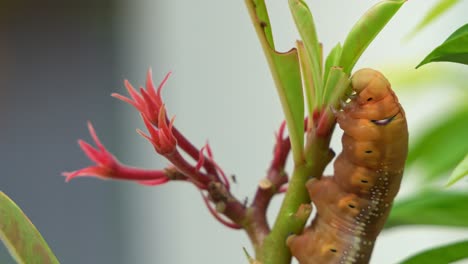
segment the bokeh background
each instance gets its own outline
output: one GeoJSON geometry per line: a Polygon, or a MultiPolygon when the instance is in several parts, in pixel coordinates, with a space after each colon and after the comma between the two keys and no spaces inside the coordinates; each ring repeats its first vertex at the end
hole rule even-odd
{"type": "MultiPolygon", "coordinates": [[[[163,93],[170,114],[176,114],[176,125],[199,147],[208,139],[218,162],[229,174],[235,174],[238,182],[233,189],[239,198],[252,197],[259,179],[263,177],[271,157],[275,131],[282,120],[281,109],[267,65],[243,1],[82,0],[78,1],[45,0],[41,1],[0,1],[0,188],[19,204],[42,233],[62,263],[175,263],[246,263],[241,247],[251,247],[243,232],[226,230],[209,215],[197,190],[188,184],[172,183],[158,187],[145,187],[130,183],[82,178],[65,184],[60,172],[88,166],[89,162],[76,145],[77,138],[89,139],[85,121],[91,120],[105,145],[124,163],[149,168],[161,168],[168,163],[156,155],[149,144],[135,133],[135,128],[143,126],[136,112],[129,106],[108,96],[113,92],[125,93],[122,82],[127,77],[135,86],[144,84],[145,72],[151,65],[156,83],[170,70],[174,73],[163,93]]],[[[370,67],[388,71],[389,79],[396,78],[398,70],[409,71],[429,52],[466,21],[467,0],[460,4],[440,20],[408,42],[401,41],[435,0],[408,1],[364,55],[355,68],[370,67]]],[[[468,236],[466,231],[451,229],[406,228],[393,230],[380,238],[371,263],[390,264],[425,247],[468,236]]],[[[364,11],[377,1],[311,0],[310,5],[325,52],[343,39],[352,25],[364,11]]],[[[450,109],[456,96],[435,80],[436,84],[425,87],[425,92],[402,88],[398,90],[409,120],[411,137],[415,136],[428,121],[450,109]]],[[[267,1],[278,50],[289,50],[298,36],[289,13],[287,1],[267,1]]],[[[0,246],[0,263],[13,263],[3,246],[0,246]]],[[[449,70],[463,74],[467,69],[447,64],[449,70]]],[[[339,135],[335,135],[334,149],[340,151],[339,135]]],[[[270,211],[274,217],[278,203],[270,211]]],[[[405,185],[402,195],[412,188],[405,185]]]]}

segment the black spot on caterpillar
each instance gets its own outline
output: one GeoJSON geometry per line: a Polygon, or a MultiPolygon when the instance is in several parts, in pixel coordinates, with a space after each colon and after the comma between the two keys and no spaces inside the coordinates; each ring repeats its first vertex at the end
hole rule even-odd
{"type": "Polygon", "coordinates": [[[342,110],[336,114],[338,124],[345,131],[342,138],[343,150],[334,163],[334,177],[309,180],[306,185],[311,199],[317,208],[317,215],[310,226],[306,228],[302,234],[288,237],[287,243],[293,255],[303,264],[361,264],[368,263],[377,237],[387,218],[394,198],[398,192],[408,149],[408,131],[404,112],[386,78],[380,73],[371,69],[361,69],[352,76],[352,86],[356,94],[342,110]]]}

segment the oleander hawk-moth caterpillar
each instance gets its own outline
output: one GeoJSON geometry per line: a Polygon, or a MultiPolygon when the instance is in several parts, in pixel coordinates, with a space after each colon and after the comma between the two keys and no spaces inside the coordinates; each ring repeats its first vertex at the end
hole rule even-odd
{"type": "Polygon", "coordinates": [[[376,238],[383,227],[391,208],[393,200],[399,189],[408,149],[408,130],[404,112],[388,81],[380,72],[370,69],[363,69],[356,72],[351,78],[352,89],[355,93],[349,102],[339,111],[335,113],[338,124],[344,132],[342,139],[343,149],[334,163],[334,176],[308,180],[306,185],[311,199],[317,209],[317,213],[310,226],[300,235],[293,235],[288,238],[287,243],[293,255],[303,264],[361,264],[369,262],[376,238]]]}

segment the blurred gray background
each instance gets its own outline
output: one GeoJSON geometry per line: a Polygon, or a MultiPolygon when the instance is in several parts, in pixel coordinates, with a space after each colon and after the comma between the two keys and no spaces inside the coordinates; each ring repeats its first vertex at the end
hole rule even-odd
{"type": "MultiPolygon", "coordinates": [[[[39,3],[32,1],[0,2],[0,152],[0,188],[19,204],[42,233],[62,263],[237,263],[247,263],[241,249],[250,246],[242,231],[227,231],[209,215],[197,190],[188,184],[169,184],[158,187],[145,187],[130,183],[81,178],[65,184],[60,172],[80,168],[91,164],[75,144],[78,137],[90,141],[85,122],[91,120],[103,142],[121,161],[132,165],[153,168],[162,168],[168,163],[155,155],[152,147],[135,133],[135,128],[143,127],[136,112],[129,106],[108,96],[113,92],[125,93],[122,80],[127,77],[135,86],[143,85],[147,68],[152,65],[156,84],[169,70],[174,72],[163,93],[170,115],[176,115],[176,126],[200,147],[208,138],[216,159],[228,174],[235,173],[239,182],[233,189],[240,199],[253,196],[257,182],[263,177],[271,157],[275,131],[283,118],[268,68],[243,1],[163,1],[147,0],[59,1],[50,0],[39,3]]],[[[412,41],[405,44],[400,41],[435,0],[408,2],[363,56],[356,68],[369,67],[381,68],[385,65],[415,64],[465,21],[466,1],[412,41]]],[[[314,14],[319,34],[326,53],[338,41],[342,41],[351,26],[375,1],[314,0],[308,2],[314,14]]],[[[390,264],[422,248],[467,235],[457,230],[405,229],[393,231],[379,239],[372,263],[390,264]]],[[[417,101],[404,93],[400,97],[404,105],[413,105],[407,111],[411,131],[415,131],[433,113],[449,106],[451,102],[447,95],[434,93],[417,101]],[[441,104],[426,104],[438,100],[441,104]]],[[[278,49],[288,51],[297,37],[286,1],[267,1],[278,49]]],[[[13,263],[4,248],[0,245],[0,263],[13,263]]],[[[334,139],[334,149],[340,151],[339,134],[334,139]]],[[[277,204],[270,211],[274,215],[277,204]]]]}
{"type": "MultiPolygon", "coordinates": [[[[60,173],[67,170],[73,170],[87,165],[88,161],[78,148],[76,142],[78,138],[87,136],[86,120],[93,119],[111,149],[118,150],[118,135],[114,132],[117,120],[116,103],[107,96],[121,84],[117,71],[116,38],[116,3],[112,1],[87,1],[0,1],[0,157],[0,189],[16,201],[42,233],[62,263],[122,263],[124,241],[121,230],[122,223],[121,189],[119,183],[84,179],[66,185],[60,173]]],[[[2,244],[0,248],[0,263],[13,263],[2,244]]]]}

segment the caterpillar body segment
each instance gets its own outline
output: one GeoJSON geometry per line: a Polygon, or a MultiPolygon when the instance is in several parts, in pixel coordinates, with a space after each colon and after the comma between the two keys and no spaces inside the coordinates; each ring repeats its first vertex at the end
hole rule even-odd
{"type": "Polygon", "coordinates": [[[342,139],[343,149],[334,163],[334,176],[311,180],[306,184],[310,197],[317,209],[317,214],[311,225],[301,234],[292,236],[286,241],[293,255],[303,264],[363,264],[368,263],[377,237],[384,225],[390,211],[392,203],[399,189],[408,149],[408,132],[405,114],[387,79],[380,72],[370,69],[361,69],[352,76],[352,87],[356,95],[336,114],[337,122],[344,132],[342,139]]]}

